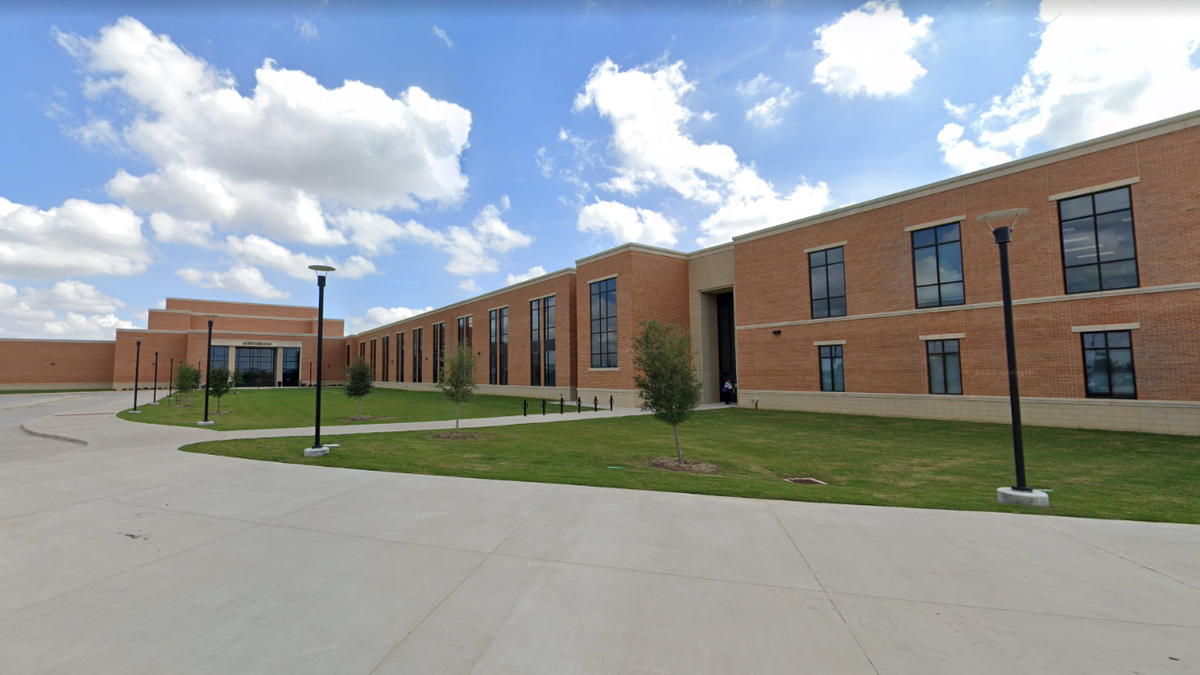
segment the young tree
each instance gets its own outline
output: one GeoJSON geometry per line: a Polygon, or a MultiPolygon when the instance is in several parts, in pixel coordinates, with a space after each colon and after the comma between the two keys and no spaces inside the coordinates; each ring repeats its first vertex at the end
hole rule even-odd
{"type": "Polygon", "coordinates": [[[454,352],[445,357],[439,380],[435,385],[446,399],[456,404],[456,427],[454,431],[458,432],[461,414],[461,404],[470,400],[476,394],[477,384],[475,380],[476,356],[470,343],[462,342],[454,352]]]}
{"type": "Polygon", "coordinates": [[[187,397],[199,387],[199,370],[186,361],[181,363],[176,367],[175,380],[175,388],[178,401],[177,405],[183,405],[187,397]]]}
{"type": "Polygon", "coordinates": [[[216,397],[217,401],[217,413],[220,413],[221,398],[231,390],[232,386],[230,372],[227,367],[222,367],[210,370],[209,377],[209,390],[211,395],[216,397]]]}
{"type": "Polygon", "coordinates": [[[362,417],[362,398],[373,391],[373,383],[370,365],[364,358],[360,357],[346,370],[346,383],[343,391],[348,397],[358,398],[359,404],[358,417],[362,417]]]}
{"type": "Polygon", "coordinates": [[[240,370],[234,369],[232,376],[232,386],[235,388],[240,388],[245,386],[244,373],[240,370]]]}
{"type": "Polygon", "coordinates": [[[657,318],[642,322],[642,333],[633,341],[634,363],[634,382],[643,401],[641,408],[652,412],[655,418],[670,425],[673,429],[679,462],[684,463],[678,433],[678,425],[687,421],[699,403],[702,393],[702,383],[692,367],[690,338],[678,325],[661,323],[657,318]]]}

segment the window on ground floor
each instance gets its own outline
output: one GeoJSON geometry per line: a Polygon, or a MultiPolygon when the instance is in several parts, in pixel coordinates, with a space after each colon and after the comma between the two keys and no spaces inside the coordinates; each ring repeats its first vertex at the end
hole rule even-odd
{"type": "Polygon", "coordinates": [[[843,347],[839,345],[827,345],[819,347],[821,386],[821,391],[828,391],[841,392],[845,391],[843,368],[843,347]]]}
{"type": "Polygon", "coordinates": [[[1130,331],[1108,331],[1104,332],[1082,333],[1082,339],[1087,396],[1099,398],[1136,398],[1136,384],[1130,331]]]}
{"type": "Polygon", "coordinates": [[[962,391],[959,340],[926,340],[926,347],[928,368],[929,390],[931,394],[940,394],[961,395],[962,391]]]}

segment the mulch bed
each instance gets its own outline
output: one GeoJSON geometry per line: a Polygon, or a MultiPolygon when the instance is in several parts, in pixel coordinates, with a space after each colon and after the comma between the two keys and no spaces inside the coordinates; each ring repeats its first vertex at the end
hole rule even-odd
{"type": "Polygon", "coordinates": [[[482,440],[486,437],[481,434],[473,432],[439,432],[431,437],[438,440],[482,440]]]}
{"type": "Polygon", "coordinates": [[[684,459],[682,465],[676,457],[658,457],[648,461],[650,467],[673,471],[703,474],[720,474],[720,468],[713,464],[701,462],[696,462],[684,459]]]}

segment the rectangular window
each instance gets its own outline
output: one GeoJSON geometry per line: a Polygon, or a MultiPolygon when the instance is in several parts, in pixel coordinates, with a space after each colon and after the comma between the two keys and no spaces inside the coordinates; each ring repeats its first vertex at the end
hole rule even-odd
{"type": "Polygon", "coordinates": [[[530,306],[530,382],[531,386],[540,386],[542,369],[541,362],[541,328],[540,324],[541,306],[541,299],[531,301],[530,306]]]}
{"type": "Polygon", "coordinates": [[[1130,331],[1109,331],[1108,332],[1082,333],[1082,339],[1087,397],[1106,398],[1136,398],[1136,387],[1130,331]]]}
{"type": "Polygon", "coordinates": [[[500,333],[499,346],[499,385],[508,385],[508,308],[501,308],[499,311],[499,329],[500,333]]]}
{"type": "Polygon", "coordinates": [[[543,299],[543,341],[544,363],[544,386],[556,386],[556,374],[555,325],[555,297],[548,297],[543,299]]]}
{"type": "Polygon", "coordinates": [[[387,382],[389,381],[389,362],[390,358],[389,341],[389,336],[382,336],[382,381],[387,382]]]}
{"type": "Polygon", "coordinates": [[[438,382],[444,366],[444,353],[445,341],[444,339],[445,327],[444,323],[434,323],[432,338],[433,357],[432,370],[432,380],[435,384],[438,382]]]}
{"type": "Polygon", "coordinates": [[[229,368],[229,346],[212,346],[210,352],[208,361],[210,370],[223,367],[229,368]]]}
{"type": "Polygon", "coordinates": [[[1129,187],[1116,189],[1063,200],[1058,203],[1062,243],[1066,294],[1135,287],[1139,285],[1134,236],[1134,229],[1129,187]]]}
{"type": "Polygon", "coordinates": [[[376,359],[377,353],[377,339],[371,339],[370,342],[369,359],[372,381],[377,380],[377,363],[376,359]]]}
{"type": "Polygon", "coordinates": [[[346,346],[346,365],[348,368],[351,364],[351,347],[348,343],[346,346]]]}
{"type": "Polygon", "coordinates": [[[498,330],[497,310],[489,310],[489,384],[494,385],[498,383],[498,373],[497,369],[498,363],[498,330]]]}
{"type": "Polygon", "coordinates": [[[404,382],[405,348],[405,337],[403,332],[396,334],[397,350],[397,382],[404,382]]]}
{"type": "Polygon", "coordinates": [[[843,345],[838,345],[819,346],[821,385],[821,391],[845,392],[844,384],[843,363],[843,345]]]}
{"type": "Polygon", "coordinates": [[[366,358],[366,341],[359,341],[359,358],[366,358]]]}
{"type": "Polygon", "coordinates": [[[813,319],[821,318],[847,316],[843,246],[815,252],[809,254],[810,277],[813,319]]]}
{"type": "Polygon", "coordinates": [[[413,338],[413,344],[412,348],[413,354],[413,382],[419,383],[423,382],[423,328],[416,328],[412,330],[413,338]]]}
{"type": "Polygon", "coordinates": [[[912,238],[917,308],[961,305],[965,303],[965,296],[959,222],[912,232],[912,238]]]}
{"type": "Polygon", "coordinates": [[[926,346],[928,367],[929,389],[931,394],[962,395],[961,366],[959,348],[959,340],[926,340],[926,346]]]}
{"type": "Polygon", "coordinates": [[[614,368],[618,367],[616,279],[612,278],[590,284],[591,316],[591,368],[614,368]]]}
{"type": "Polygon", "coordinates": [[[470,333],[471,323],[471,317],[462,317],[458,319],[458,344],[460,345],[464,343],[471,344],[471,337],[470,333]]]}

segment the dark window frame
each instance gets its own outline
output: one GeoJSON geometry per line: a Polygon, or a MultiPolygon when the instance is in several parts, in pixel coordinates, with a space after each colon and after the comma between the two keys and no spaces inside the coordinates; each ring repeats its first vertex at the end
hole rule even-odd
{"type": "Polygon", "coordinates": [[[397,356],[397,382],[404,382],[405,343],[404,332],[396,332],[397,356]]]}
{"type": "Polygon", "coordinates": [[[541,386],[541,327],[542,299],[535,299],[530,302],[530,386],[541,386]]]}
{"type": "MultiPolygon", "coordinates": [[[[1071,295],[1140,287],[1140,274],[1141,268],[1138,262],[1136,220],[1130,186],[1124,186],[1057,200],[1056,205],[1059,222],[1059,248],[1064,294],[1071,295]],[[1133,250],[1132,257],[1105,262],[1123,262],[1131,259],[1134,264],[1134,284],[1130,286],[1121,286],[1110,288],[1104,288],[1102,275],[1100,270],[1098,228],[1096,220],[1099,216],[1122,212],[1128,210],[1130,217],[1131,242],[1133,250]],[[1097,262],[1080,265],[1067,266],[1066,244],[1063,231],[1062,204],[1083,197],[1090,197],[1092,202],[1092,230],[1097,256],[1097,262]],[[1098,289],[1069,291],[1068,269],[1077,269],[1096,266],[1098,289]],[[1109,211],[1101,213],[1097,212],[1095,206],[1097,195],[1113,192],[1125,189],[1128,200],[1128,208],[1109,211]]],[[[1068,221],[1081,220],[1076,218],[1068,221]]]]}
{"type": "Polygon", "coordinates": [[[488,311],[489,321],[489,385],[496,385],[498,382],[498,310],[493,309],[488,311]]]}
{"type": "Polygon", "coordinates": [[[373,338],[370,339],[369,358],[369,363],[371,371],[371,378],[373,382],[377,380],[377,340],[373,338]]]}
{"type": "Polygon", "coordinates": [[[382,357],[381,361],[382,365],[382,382],[388,382],[390,373],[389,367],[390,353],[389,335],[384,335],[381,339],[382,357]]]}
{"type": "Polygon", "coordinates": [[[808,253],[809,269],[810,299],[810,315],[811,319],[842,317],[847,316],[848,310],[846,299],[845,250],[842,245],[808,253]],[[842,294],[835,296],[830,294],[830,267],[840,266],[842,294]],[[825,278],[825,296],[816,298],[816,288],[812,284],[812,276],[818,269],[822,270],[825,278]],[[833,306],[833,301],[838,298],[842,300],[840,313],[834,313],[833,306]],[[839,260],[834,262],[828,262],[829,253],[837,251],[840,256],[839,260]],[[825,312],[823,316],[818,316],[817,308],[818,302],[825,302],[825,312]],[[821,262],[813,264],[818,258],[821,262]]]}
{"type": "Polygon", "coordinates": [[[914,303],[916,309],[925,309],[964,305],[966,296],[965,287],[965,262],[962,251],[962,222],[958,221],[920,229],[910,232],[911,261],[914,285],[914,303]],[[941,282],[940,245],[954,243],[958,244],[961,277],[959,281],[941,282]],[[917,270],[918,250],[935,248],[935,264],[938,275],[938,281],[933,284],[919,284],[917,270]],[[942,287],[950,284],[961,284],[963,289],[961,301],[947,303],[942,300],[942,287]],[[936,305],[929,304],[922,306],[920,299],[920,288],[937,287],[939,299],[936,305]],[[958,228],[958,239],[952,242],[940,242],[939,234],[944,228],[954,227],[958,228]],[[935,243],[917,247],[917,233],[933,231],[935,243]]]}
{"type": "Polygon", "coordinates": [[[616,277],[589,283],[591,368],[619,368],[618,349],[618,339],[616,277]],[[605,301],[611,294],[611,300],[605,301]]]}
{"type": "Polygon", "coordinates": [[[412,349],[413,353],[413,383],[423,383],[423,328],[412,328],[413,340],[413,345],[412,349]]]}
{"type": "Polygon", "coordinates": [[[509,355],[508,351],[509,321],[508,306],[499,308],[499,379],[498,384],[503,385],[509,385],[508,371],[509,355]]]}
{"type": "Polygon", "coordinates": [[[845,392],[844,371],[844,345],[818,345],[818,372],[820,383],[820,391],[825,392],[845,392]],[[824,362],[828,358],[830,362],[830,377],[829,388],[827,388],[824,376],[824,362]],[[838,370],[834,369],[835,361],[840,362],[841,380],[839,384],[837,376],[838,370]]]}
{"type": "Polygon", "coordinates": [[[962,395],[961,347],[959,338],[939,340],[925,340],[925,346],[928,390],[931,395],[962,395]],[[958,391],[951,391],[951,380],[946,358],[948,354],[957,355],[958,391]],[[933,359],[941,360],[942,392],[935,391],[933,359]],[[947,351],[948,343],[953,343],[953,351],[947,351]],[[933,351],[936,346],[937,352],[933,351]]]}
{"type": "Polygon", "coordinates": [[[1135,356],[1133,347],[1132,330],[1116,330],[1112,331],[1092,331],[1080,333],[1080,340],[1086,397],[1091,398],[1123,400],[1136,400],[1138,395],[1135,356]],[[1129,354],[1130,374],[1133,386],[1133,393],[1129,395],[1113,395],[1112,372],[1111,367],[1107,371],[1109,393],[1093,393],[1088,385],[1088,376],[1087,357],[1089,351],[1104,351],[1106,360],[1108,359],[1108,352],[1115,350],[1127,350],[1129,354]],[[1115,333],[1127,335],[1129,347],[1108,347],[1109,335],[1115,333]],[[1086,335],[1105,335],[1105,348],[1088,347],[1086,335]]]}
{"type": "Polygon", "coordinates": [[[542,341],[543,347],[543,380],[544,386],[556,386],[556,305],[555,296],[548,296],[543,299],[542,323],[543,329],[542,341]]]}

